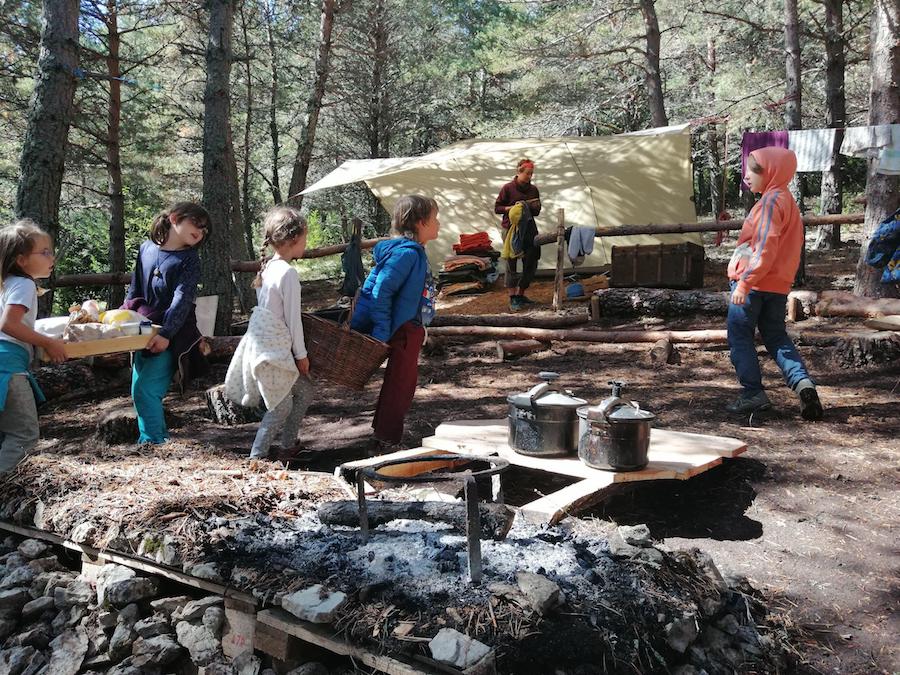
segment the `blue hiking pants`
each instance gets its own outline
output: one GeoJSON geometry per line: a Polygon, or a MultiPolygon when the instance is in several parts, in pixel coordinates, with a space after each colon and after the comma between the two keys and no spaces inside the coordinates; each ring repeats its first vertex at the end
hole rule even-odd
{"type": "MultiPolygon", "coordinates": [[[[798,351],[787,333],[785,325],[786,295],[776,293],[751,290],[744,304],[740,306],[729,303],[728,310],[727,329],[731,360],[743,390],[742,397],[751,397],[763,391],[762,376],[755,344],[755,332],[758,328],[767,351],[775,360],[782,372],[788,386],[792,389],[802,380],[810,377],[798,351]]],[[[733,292],[736,283],[732,281],[730,286],[733,292]]]]}
{"type": "Polygon", "coordinates": [[[140,433],[138,442],[159,444],[169,439],[162,402],[171,383],[175,370],[175,359],[172,351],[166,350],[150,357],[141,352],[135,352],[132,379],[132,395],[140,433]]]}

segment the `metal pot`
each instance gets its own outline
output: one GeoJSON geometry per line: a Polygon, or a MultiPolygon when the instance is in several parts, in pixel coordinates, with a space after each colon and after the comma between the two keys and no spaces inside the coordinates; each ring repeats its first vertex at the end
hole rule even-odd
{"type": "Polygon", "coordinates": [[[542,457],[556,457],[576,454],[578,445],[578,418],[575,410],[587,403],[584,399],[574,397],[571,392],[560,390],[552,384],[560,376],[556,372],[540,372],[539,377],[544,381],[526,392],[508,396],[509,411],[508,416],[508,444],[519,454],[542,457]]]}
{"type": "Polygon", "coordinates": [[[583,406],[578,409],[579,429],[578,456],[587,466],[598,469],[616,471],[635,471],[647,466],[651,426],[655,415],[639,407],[637,403],[621,400],[623,382],[610,382],[613,394],[597,406],[583,406]]]}

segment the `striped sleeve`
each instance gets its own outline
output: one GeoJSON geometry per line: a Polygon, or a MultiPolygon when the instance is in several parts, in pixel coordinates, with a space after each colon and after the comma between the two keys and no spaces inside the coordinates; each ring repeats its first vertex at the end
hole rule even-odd
{"type": "Polygon", "coordinates": [[[746,293],[755,286],[769,273],[778,255],[783,225],[781,215],[777,207],[777,198],[781,191],[774,190],[765,194],[760,205],[759,214],[752,240],[752,246],[753,254],[746,269],[738,282],[738,288],[741,292],[746,293]]]}

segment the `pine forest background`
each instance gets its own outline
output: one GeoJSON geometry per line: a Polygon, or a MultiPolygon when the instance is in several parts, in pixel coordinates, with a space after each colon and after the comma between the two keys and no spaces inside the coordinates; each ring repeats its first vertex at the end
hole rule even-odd
{"type": "MultiPolygon", "coordinates": [[[[706,118],[715,123],[695,126],[695,197],[699,216],[719,211],[727,129],[726,208],[742,214],[738,184],[742,130],[869,125],[872,0],[713,0],[703,3],[676,0],[346,0],[165,2],[136,0],[82,0],[78,5],[78,65],[70,73],[76,84],[58,218],[59,274],[128,271],[153,215],[173,201],[187,199],[219,204],[218,219],[228,219],[226,248],[234,260],[257,258],[260,215],[348,159],[418,155],[465,138],[604,135],[706,118]],[[213,176],[219,166],[219,197],[204,191],[204,171],[213,176]],[[205,116],[218,125],[204,133],[205,116]]],[[[5,223],[13,219],[31,99],[38,76],[43,3],[0,0],[0,215],[5,223]]],[[[367,237],[386,233],[389,219],[363,186],[319,192],[301,201],[311,221],[309,248],[342,241],[341,217],[361,216],[367,237]]],[[[849,159],[841,168],[844,212],[866,188],[866,162],[849,159]]],[[[820,175],[809,174],[805,188],[810,212],[837,211],[820,201],[820,175]]],[[[338,261],[333,258],[303,266],[306,276],[333,274],[338,261]]],[[[58,306],[84,295],[77,288],[58,292],[58,306]]],[[[45,0],[43,6],[64,5],[66,0],[45,0]]]]}

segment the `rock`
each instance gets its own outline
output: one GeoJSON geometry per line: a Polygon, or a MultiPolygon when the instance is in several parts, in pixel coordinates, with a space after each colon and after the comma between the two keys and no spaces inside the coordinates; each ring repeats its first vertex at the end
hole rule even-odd
{"type": "Polygon", "coordinates": [[[697,552],[696,557],[699,568],[709,582],[712,588],[712,595],[708,597],[704,597],[701,602],[701,606],[708,616],[713,616],[723,607],[726,600],[726,593],[728,590],[728,586],[711,557],[707,554],[702,552],[697,552]]]}
{"type": "Polygon", "coordinates": [[[609,554],[615,558],[631,558],[638,554],[642,549],[625,542],[617,530],[608,537],[609,554]]]}
{"type": "Polygon", "coordinates": [[[106,610],[102,610],[97,616],[97,622],[100,627],[105,630],[109,630],[114,629],[118,622],[118,612],[106,610]]]}
{"type": "Polygon", "coordinates": [[[201,618],[207,609],[211,607],[224,605],[224,599],[220,596],[217,595],[213,596],[208,596],[199,600],[189,602],[180,609],[173,612],[170,619],[174,622],[183,621],[195,621],[201,618]]]}
{"type": "Polygon", "coordinates": [[[688,615],[672,621],[666,625],[664,631],[668,645],[674,650],[679,653],[684,653],[691,644],[696,638],[698,634],[696,619],[693,615],[688,615]]]}
{"type": "Polygon", "coordinates": [[[51,659],[47,669],[48,674],[57,675],[76,675],[81,669],[88,647],[88,638],[86,632],[80,629],[75,631],[67,631],[55,639],[50,643],[51,651],[51,659]]]}
{"type": "Polygon", "coordinates": [[[151,609],[156,613],[160,613],[168,617],[172,617],[173,613],[178,609],[188,604],[191,600],[190,596],[176,596],[157,599],[150,602],[151,609]]]}
{"type": "Polygon", "coordinates": [[[701,675],[701,673],[705,673],[705,671],[699,671],[695,666],[688,664],[677,667],[673,672],[672,670],[672,675],[701,675]]]}
{"type": "Polygon", "coordinates": [[[35,578],[31,586],[31,592],[34,597],[45,596],[54,597],[56,587],[65,587],[75,579],[77,576],[70,572],[61,571],[59,572],[49,572],[38,574],[35,578]]]}
{"type": "Polygon", "coordinates": [[[560,603],[560,589],[558,585],[543,576],[528,572],[517,572],[517,579],[518,587],[531,605],[541,616],[560,603]]]}
{"type": "Polygon", "coordinates": [[[218,582],[223,580],[218,568],[214,563],[200,563],[189,568],[186,573],[201,579],[218,582]]]}
{"type": "Polygon", "coordinates": [[[176,634],[178,642],[189,651],[191,660],[196,666],[206,666],[213,662],[220,654],[220,643],[209,629],[204,626],[196,626],[181,620],[176,626],[176,634]]]}
{"type": "Polygon", "coordinates": [[[159,668],[152,665],[150,656],[145,655],[139,656],[129,656],[107,672],[106,675],[157,675],[161,672],[159,668]]]}
{"type": "Polygon", "coordinates": [[[137,636],[132,625],[124,623],[119,623],[116,628],[111,639],[110,639],[108,652],[110,660],[117,663],[131,654],[133,644],[137,636]]]}
{"type": "Polygon", "coordinates": [[[664,559],[664,554],[660,551],[653,547],[649,547],[647,548],[639,548],[634,557],[639,560],[646,562],[658,569],[661,565],[664,559]]]}
{"type": "MultiPolygon", "coordinates": [[[[233,660],[234,675],[260,675],[261,664],[261,660],[250,651],[244,651],[233,660]]],[[[291,671],[285,675],[291,675],[291,671]]]]}
{"type": "Polygon", "coordinates": [[[109,648],[110,639],[100,626],[95,626],[93,633],[90,638],[90,644],[88,654],[90,656],[107,653],[109,648]]]}
{"type": "Polygon", "coordinates": [[[97,594],[97,602],[101,607],[105,605],[107,588],[112,584],[134,578],[136,574],[132,569],[121,565],[111,564],[105,564],[97,574],[96,584],[97,594]]]}
{"type": "Polygon", "coordinates": [[[295,669],[289,671],[286,675],[329,675],[329,669],[319,662],[308,662],[295,669]]]}
{"type": "Polygon", "coordinates": [[[134,629],[141,638],[147,639],[166,634],[171,634],[172,631],[167,618],[161,614],[155,614],[152,616],[141,620],[134,624],[134,629]]]}
{"type": "Polygon", "coordinates": [[[501,583],[500,582],[489,584],[488,589],[493,595],[515,601],[522,601],[524,598],[518,587],[511,584],[501,583]]]}
{"type": "Polygon", "coordinates": [[[83,675],[87,675],[88,672],[95,671],[101,671],[105,673],[112,664],[108,655],[109,654],[99,654],[85,659],[82,665],[83,669],[85,669],[83,675]]]}
{"type": "Polygon", "coordinates": [[[67,586],[54,588],[54,599],[57,608],[62,609],[77,606],[86,606],[94,600],[95,594],[89,583],[79,579],[74,579],[67,586]]]}
{"type": "Polygon", "coordinates": [[[2,560],[3,569],[0,573],[0,576],[4,576],[19,567],[25,566],[29,561],[22,555],[17,550],[4,556],[2,560]]]}
{"type": "Polygon", "coordinates": [[[26,539],[19,545],[17,550],[26,558],[30,560],[42,557],[49,548],[49,546],[45,543],[36,539],[26,539]]]}
{"type": "Polygon", "coordinates": [[[346,594],[339,592],[329,592],[322,585],[318,584],[300,591],[284,596],[281,601],[282,608],[300,619],[316,623],[330,623],[334,618],[337,611],[343,606],[347,599],[346,594]]]}
{"type": "Polygon", "coordinates": [[[0,643],[15,632],[18,627],[19,622],[14,619],[0,619],[0,643]]]}
{"type": "Polygon", "coordinates": [[[207,628],[219,639],[221,639],[223,624],[224,626],[225,616],[224,609],[218,606],[214,606],[207,609],[204,613],[202,621],[203,625],[207,628]]]}
{"type": "Polygon", "coordinates": [[[40,624],[26,631],[21,633],[10,640],[10,646],[32,646],[39,650],[45,650],[50,643],[51,639],[50,627],[49,624],[40,624]]]}
{"type": "Polygon", "coordinates": [[[735,617],[731,614],[726,614],[716,622],[716,626],[724,632],[730,635],[735,635],[740,627],[740,625],[735,617]]]}
{"type": "Polygon", "coordinates": [[[22,608],[22,621],[26,623],[31,622],[46,612],[51,611],[55,609],[55,602],[53,598],[43,596],[27,603],[22,608]]]}
{"type": "Polygon", "coordinates": [[[32,600],[32,596],[27,589],[19,588],[0,591],[0,610],[13,611],[17,616],[20,611],[28,602],[32,600]]]}
{"type": "Polygon", "coordinates": [[[432,640],[428,643],[432,658],[460,669],[465,669],[474,665],[490,654],[491,650],[488,646],[461,633],[451,628],[442,628],[432,640]]]}
{"type": "Polygon", "coordinates": [[[173,663],[178,660],[182,652],[182,648],[171,635],[160,635],[150,638],[140,638],[133,643],[133,656],[150,656],[150,663],[156,666],[166,666],[173,663]]]}
{"type": "Polygon", "coordinates": [[[714,626],[707,626],[704,630],[701,637],[701,642],[708,650],[721,652],[730,645],[730,639],[728,635],[714,626]]]}
{"type": "Polygon", "coordinates": [[[54,571],[62,571],[65,569],[59,562],[56,556],[50,556],[48,557],[38,558],[30,561],[27,566],[37,575],[42,573],[54,571]]]}
{"type": "Polygon", "coordinates": [[[87,522],[82,522],[73,529],[69,536],[70,540],[76,543],[81,543],[92,544],[97,536],[97,528],[93,523],[87,522]]]}
{"type": "Polygon", "coordinates": [[[179,562],[179,555],[177,543],[170,535],[161,535],[146,534],[138,547],[137,554],[149,558],[163,565],[172,566],[179,562]]]}
{"type": "Polygon", "coordinates": [[[617,528],[617,532],[623,541],[630,545],[645,548],[653,545],[653,541],[650,535],[650,530],[646,524],[640,524],[633,526],[622,525],[617,528]]]}
{"type": "Polygon", "coordinates": [[[0,580],[0,590],[5,590],[16,587],[30,585],[36,575],[31,569],[26,566],[21,566],[14,569],[0,580]]]}
{"type": "Polygon", "coordinates": [[[15,647],[0,652],[0,673],[7,675],[21,675],[32,664],[39,659],[44,659],[43,655],[32,647],[27,646],[25,647],[15,647]]]}
{"type": "Polygon", "coordinates": [[[140,621],[140,610],[137,604],[133,603],[128,605],[127,605],[118,612],[117,620],[117,624],[124,624],[132,628],[139,619],[140,621]]]}
{"type": "Polygon", "coordinates": [[[106,604],[120,608],[132,603],[155,596],[158,592],[158,584],[154,579],[139,577],[112,583],[106,587],[104,599],[106,604]]]}

